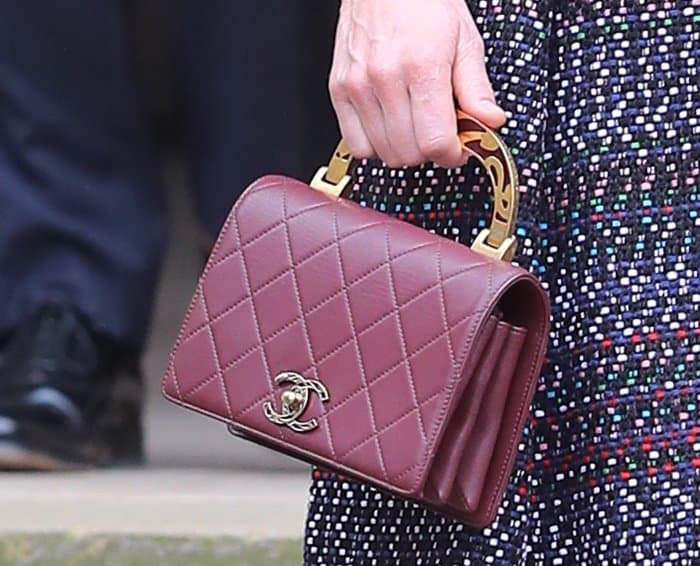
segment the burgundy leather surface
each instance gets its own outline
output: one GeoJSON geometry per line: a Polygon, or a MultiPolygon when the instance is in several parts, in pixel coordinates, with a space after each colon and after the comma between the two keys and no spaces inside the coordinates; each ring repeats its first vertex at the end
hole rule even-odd
{"type": "Polygon", "coordinates": [[[479,503],[498,433],[500,431],[507,399],[510,382],[515,371],[526,335],[524,330],[504,324],[506,334],[504,338],[498,360],[494,367],[477,413],[477,419],[467,444],[469,449],[465,450],[450,504],[458,508],[463,501],[467,510],[476,511],[479,503]]]}
{"type": "Polygon", "coordinates": [[[206,266],[172,352],[163,384],[164,395],[177,403],[227,422],[234,431],[262,444],[372,483],[376,487],[417,500],[474,526],[484,526],[493,520],[508,479],[545,351],[549,313],[548,299],[534,276],[505,262],[485,258],[464,246],[348,201],[335,201],[300,182],[270,175],[250,186],[232,210],[206,266]],[[302,418],[317,418],[318,428],[304,434],[268,421],[261,406],[267,401],[278,407],[281,389],[273,379],[281,371],[293,371],[323,383],[330,394],[326,404],[312,394],[302,418]]]}
{"type": "Polygon", "coordinates": [[[485,345],[485,349],[481,356],[473,356],[478,362],[478,367],[470,379],[445,433],[445,439],[449,441],[451,445],[449,450],[438,451],[428,480],[437,492],[437,501],[448,503],[453,490],[455,481],[461,463],[465,456],[465,450],[468,446],[468,441],[480,412],[483,399],[494,369],[497,365],[503,344],[508,332],[508,325],[504,323],[499,323],[497,316],[491,316],[482,335],[487,338],[485,345]]]}

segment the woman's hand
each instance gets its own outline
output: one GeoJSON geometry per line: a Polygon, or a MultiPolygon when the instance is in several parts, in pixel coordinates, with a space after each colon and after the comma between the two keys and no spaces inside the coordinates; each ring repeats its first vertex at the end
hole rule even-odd
{"type": "Polygon", "coordinates": [[[342,0],[338,24],[335,50],[329,85],[332,100],[343,136],[353,155],[358,158],[378,156],[392,168],[432,161],[444,167],[460,166],[463,161],[462,151],[458,142],[455,115],[455,98],[459,107],[491,127],[497,128],[505,122],[504,112],[497,106],[485,67],[483,42],[464,0],[342,0]]]}

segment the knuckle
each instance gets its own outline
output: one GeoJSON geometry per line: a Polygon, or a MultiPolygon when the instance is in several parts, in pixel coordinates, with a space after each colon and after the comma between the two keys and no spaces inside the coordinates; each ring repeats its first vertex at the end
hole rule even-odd
{"type": "Polygon", "coordinates": [[[367,76],[372,84],[380,86],[390,84],[397,79],[399,75],[398,70],[398,66],[388,60],[383,60],[379,59],[370,63],[367,68],[367,76]]]}
{"type": "Polygon", "coordinates": [[[341,77],[338,75],[333,73],[329,76],[327,85],[328,89],[331,93],[338,93],[342,91],[343,83],[341,77]]]}
{"type": "Polygon", "coordinates": [[[477,33],[471,35],[467,42],[467,50],[482,56],[485,54],[486,50],[485,44],[483,38],[477,33]]]}
{"type": "Polygon", "coordinates": [[[328,84],[328,90],[330,95],[331,101],[335,104],[342,101],[346,99],[346,92],[344,86],[339,82],[331,80],[328,84]]]}
{"type": "Polygon", "coordinates": [[[467,21],[462,22],[460,29],[460,34],[462,38],[463,44],[468,50],[474,51],[485,52],[485,44],[481,32],[472,19],[471,18],[467,21]]]}
{"type": "Polygon", "coordinates": [[[367,79],[365,74],[357,70],[353,70],[340,76],[336,75],[331,75],[328,82],[328,90],[333,101],[347,101],[351,96],[359,94],[365,91],[367,87],[367,79]]]}
{"type": "Polygon", "coordinates": [[[355,95],[353,96],[361,95],[367,91],[368,85],[367,75],[363,72],[359,70],[349,72],[343,82],[343,90],[350,95],[355,95]]]}
{"type": "Polygon", "coordinates": [[[432,57],[424,53],[412,53],[407,56],[405,63],[406,70],[410,76],[415,77],[423,78],[429,74],[433,74],[433,69],[436,64],[437,58],[432,57]]]}

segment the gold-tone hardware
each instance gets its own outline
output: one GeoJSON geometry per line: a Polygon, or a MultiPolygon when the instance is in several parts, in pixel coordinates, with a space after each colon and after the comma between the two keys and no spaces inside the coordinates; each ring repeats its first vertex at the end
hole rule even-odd
{"type": "Polygon", "coordinates": [[[517,250],[517,242],[514,236],[510,236],[497,247],[493,247],[486,243],[490,234],[490,229],[484,229],[479,233],[471,246],[473,250],[489,257],[506,261],[512,261],[517,250]]]}
{"type": "Polygon", "coordinates": [[[329,164],[326,177],[331,183],[339,183],[347,174],[352,160],[352,156],[343,139],[341,139],[337,147],[329,164]]]}
{"type": "MultiPolygon", "coordinates": [[[[517,246],[514,235],[519,201],[517,168],[508,148],[500,137],[481,122],[457,109],[459,138],[467,158],[473,157],[478,160],[490,179],[493,192],[494,204],[490,227],[480,233],[472,245],[472,249],[490,257],[511,261],[517,246]]],[[[342,138],[327,167],[322,167],[318,170],[311,183],[311,187],[337,198],[343,197],[352,183],[348,173],[352,158],[342,138]]]]}
{"type": "Polygon", "coordinates": [[[329,168],[324,166],[319,169],[312,180],[310,186],[315,189],[327,194],[335,198],[339,198],[343,195],[351,180],[350,175],[344,175],[338,183],[333,183],[327,180],[326,174],[329,168]]]}
{"type": "Polygon", "coordinates": [[[277,411],[269,400],[263,404],[263,411],[266,418],[271,422],[278,425],[287,427],[297,432],[303,433],[312,431],[319,426],[316,418],[312,418],[306,421],[299,420],[309,404],[310,392],[315,392],[322,402],[328,402],[329,394],[325,386],[318,380],[306,378],[300,374],[290,371],[280,372],[275,378],[277,385],[292,384],[280,393],[281,412],[277,411]]]}
{"type": "Polygon", "coordinates": [[[340,198],[348,187],[351,180],[348,171],[351,164],[352,157],[343,139],[341,139],[327,167],[322,167],[318,169],[310,184],[312,188],[319,190],[336,198],[340,198]]]}
{"type": "Polygon", "coordinates": [[[480,253],[508,261],[512,260],[516,247],[514,236],[519,200],[517,167],[507,146],[499,136],[482,123],[458,109],[457,114],[460,140],[467,155],[477,159],[489,176],[493,192],[494,203],[490,228],[486,231],[481,231],[471,248],[480,253]]]}

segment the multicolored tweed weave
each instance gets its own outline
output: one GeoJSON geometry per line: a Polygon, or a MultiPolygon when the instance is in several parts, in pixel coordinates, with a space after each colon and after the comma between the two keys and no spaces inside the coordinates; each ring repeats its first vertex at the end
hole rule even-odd
{"type": "MultiPolygon", "coordinates": [[[[520,262],[542,278],[553,298],[553,323],[548,361],[521,447],[517,467],[495,524],[479,532],[335,474],[314,471],[306,536],[306,564],[562,564],[700,564],[700,174],[700,0],[670,2],[481,0],[469,2],[487,44],[490,76],[510,120],[501,132],[513,150],[521,172],[520,262]]],[[[469,242],[486,219],[489,197],[475,167],[447,171],[426,167],[393,171],[371,161],[356,168],[356,200],[449,237],[469,242]]]]}

